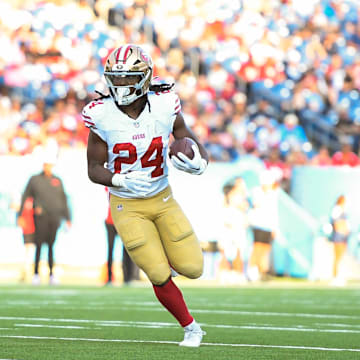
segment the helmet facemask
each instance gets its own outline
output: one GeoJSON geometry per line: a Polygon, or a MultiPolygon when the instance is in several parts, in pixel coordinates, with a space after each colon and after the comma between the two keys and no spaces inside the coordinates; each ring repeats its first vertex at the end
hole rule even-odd
{"type": "Polygon", "coordinates": [[[151,74],[148,72],[145,76],[144,72],[113,71],[111,72],[105,72],[104,75],[111,94],[114,99],[118,105],[128,105],[136,100],[146,94],[148,89],[144,89],[144,85],[148,79],[151,74]]]}

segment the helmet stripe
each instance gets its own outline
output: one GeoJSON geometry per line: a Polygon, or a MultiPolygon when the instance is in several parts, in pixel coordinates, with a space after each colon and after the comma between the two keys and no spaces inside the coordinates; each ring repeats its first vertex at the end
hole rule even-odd
{"type": "Polygon", "coordinates": [[[122,47],[123,46],[119,47],[116,57],[116,62],[120,61],[119,60],[120,54],[122,47]]]}
{"type": "Polygon", "coordinates": [[[125,51],[125,53],[123,59],[124,64],[126,62],[128,53],[131,48],[131,47],[132,46],[128,45],[125,51]]]}

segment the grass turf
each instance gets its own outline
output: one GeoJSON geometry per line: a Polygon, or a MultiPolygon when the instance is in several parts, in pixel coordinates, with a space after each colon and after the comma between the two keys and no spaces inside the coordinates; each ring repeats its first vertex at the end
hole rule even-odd
{"type": "Polygon", "coordinates": [[[286,287],[266,286],[261,288],[252,286],[242,287],[205,287],[199,288],[180,285],[191,312],[207,333],[199,349],[180,348],[177,343],[182,340],[183,332],[176,322],[158,303],[150,287],[87,287],[61,286],[53,287],[43,286],[35,287],[20,285],[0,286],[0,359],[36,360],[113,359],[257,359],[360,359],[360,288],[313,288],[306,286],[286,287]]]}

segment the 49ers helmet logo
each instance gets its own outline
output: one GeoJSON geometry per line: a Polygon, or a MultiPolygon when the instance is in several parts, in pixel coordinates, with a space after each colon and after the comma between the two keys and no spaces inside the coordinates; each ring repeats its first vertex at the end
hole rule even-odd
{"type": "Polygon", "coordinates": [[[149,56],[143,51],[142,50],[140,54],[142,59],[143,60],[145,61],[143,62],[149,62],[149,56]]]}

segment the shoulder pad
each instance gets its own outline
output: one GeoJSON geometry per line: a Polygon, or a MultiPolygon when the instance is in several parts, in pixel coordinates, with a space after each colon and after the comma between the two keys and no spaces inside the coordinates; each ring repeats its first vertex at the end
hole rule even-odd
{"type": "Polygon", "coordinates": [[[148,93],[151,95],[155,102],[157,102],[161,104],[161,108],[166,108],[166,110],[170,113],[168,114],[174,115],[178,114],[181,110],[181,105],[179,97],[174,91],[170,90],[164,90],[166,91],[158,92],[154,92],[148,93]]]}

